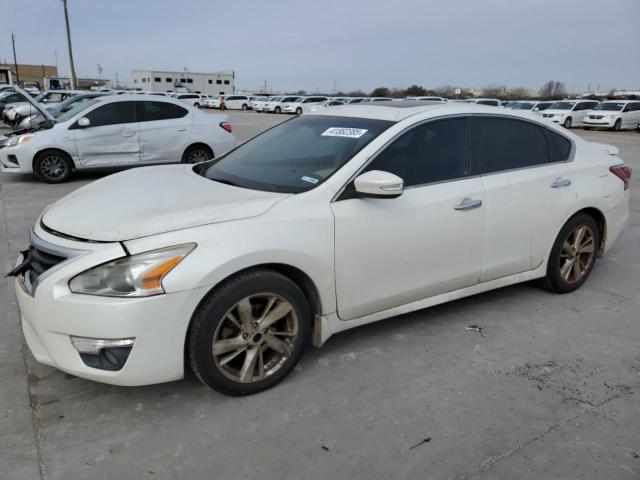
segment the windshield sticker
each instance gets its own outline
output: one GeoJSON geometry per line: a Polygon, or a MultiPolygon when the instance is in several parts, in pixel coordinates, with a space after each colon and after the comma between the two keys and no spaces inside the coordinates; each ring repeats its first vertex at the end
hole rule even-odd
{"type": "Polygon", "coordinates": [[[303,176],[302,175],[301,180],[309,183],[316,184],[318,183],[318,179],[311,177],[307,176],[303,176]]]}
{"type": "Polygon", "coordinates": [[[331,127],[321,134],[321,136],[341,137],[350,138],[359,138],[363,135],[369,130],[365,129],[351,128],[342,127],[331,127]]]}

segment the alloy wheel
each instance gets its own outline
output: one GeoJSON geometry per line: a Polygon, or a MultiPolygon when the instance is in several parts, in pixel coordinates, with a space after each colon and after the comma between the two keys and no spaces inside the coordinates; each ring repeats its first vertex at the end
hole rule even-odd
{"type": "Polygon", "coordinates": [[[596,242],[594,234],[590,226],[582,225],[571,231],[564,241],[560,252],[558,268],[563,281],[569,284],[573,284],[579,282],[587,273],[594,259],[596,242]]]}
{"type": "Polygon", "coordinates": [[[187,163],[193,164],[202,162],[206,161],[210,159],[208,152],[206,150],[199,148],[191,150],[187,156],[187,163]]]}
{"type": "Polygon", "coordinates": [[[235,382],[242,383],[259,382],[279,371],[292,353],[299,331],[299,321],[295,310],[291,304],[281,296],[270,293],[261,293],[244,298],[227,311],[223,319],[218,325],[213,337],[212,354],[217,369],[226,377],[235,382]]]}
{"type": "Polygon", "coordinates": [[[52,155],[44,158],[40,163],[40,172],[43,177],[49,180],[55,181],[64,178],[68,173],[69,168],[67,162],[61,156],[52,155]]]}

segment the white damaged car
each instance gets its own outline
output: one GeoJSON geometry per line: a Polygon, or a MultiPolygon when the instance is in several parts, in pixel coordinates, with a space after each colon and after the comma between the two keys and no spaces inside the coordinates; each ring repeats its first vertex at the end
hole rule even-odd
{"type": "Polygon", "coordinates": [[[167,163],[195,163],[214,158],[233,148],[237,144],[226,115],[210,115],[182,101],[165,96],[145,95],[114,95],[85,101],[81,106],[55,117],[46,109],[34,104],[46,120],[37,131],[11,137],[0,151],[0,167],[4,173],[34,174],[38,178],[49,183],[65,182],[75,171],[131,167],[167,163]]]}
{"type": "MultiPolygon", "coordinates": [[[[552,292],[567,293],[578,289],[588,278],[597,260],[612,248],[628,222],[631,169],[618,157],[616,147],[591,143],[533,114],[461,103],[425,104],[405,101],[327,108],[283,122],[215,160],[195,165],[173,165],[136,169],[112,175],[77,190],[47,208],[32,229],[31,242],[12,270],[25,338],[36,360],[74,375],[115,385],[144,385],[181,379],[189,367],[205,385],[227,394],[246,395],[269,388],[291,373],[309,342],[319,346],[339,331],[505,286],[537,279],[552,292]]],[[[598,280],[606,281],[607,268],[598,280]]]]}

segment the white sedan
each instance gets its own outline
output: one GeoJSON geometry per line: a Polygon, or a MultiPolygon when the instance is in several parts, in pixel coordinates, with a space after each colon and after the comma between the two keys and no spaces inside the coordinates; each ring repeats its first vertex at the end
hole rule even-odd
{"type": "Polygon", "coordinates": [[[591,143],[533,114],[460,103],[423,105],[404,102],[329,107],[286,121],[241,145],[218,160],[195,165],[162,166],[121,172],[88,185],[51,205],[35,223],[29,248],[13,270],[24,335],[36,360],[74,375],[115,385],[143,385],[180,379],[190,367],[204,384],[228,395],[252,394],[275,385],[293,370],[309,341],[318,346],[339,331],[505,286],[537,279],[551,292],[570,293],[585,283],[597,259],[611,250],[629,219],[630,169],[618,156],[616,147],[591,143]]]}
{"type": "Polygon", "coordinates": [[[555,123],[562,124],[565,128],[569,128],[583,125],[583,120],[585,116],[589,111],[597,106],[599,102],[591,100],[562,100],[554,103],[542,112],[543,117],[555,123]]]}
{"type": "Polygon", "coordinates": [[[124,168],[165,163],[196,163],[219,156],[234,147],[236,143],[226,116],[206,114],[184,102],[164,96],[146,95],[115,95],[87,100],[81,106],[55,117],[47,109],[34,105],[46,119],[45,129],[12,137],[0,151],[0,166],[3,173],[32,173],[41,180],[50,183],[59,183],[68,179],[74,171],[113,168],[124,168]]]}

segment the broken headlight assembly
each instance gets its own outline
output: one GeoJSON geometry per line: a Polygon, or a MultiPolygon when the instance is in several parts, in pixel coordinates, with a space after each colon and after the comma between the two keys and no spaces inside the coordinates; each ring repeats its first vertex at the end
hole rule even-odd
{"type": "Polygon", "coordinates": [[[68,285],[73,293],[112,297],[143,297],[161,294],[165,293],[161,280],[174,268],[195,248],[196,244],[190,243],[146,252],[118,259],[90,269],[72,278],[68,285]]]}

